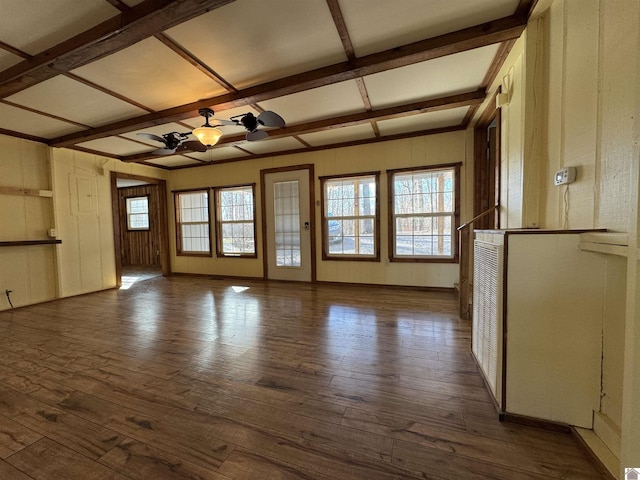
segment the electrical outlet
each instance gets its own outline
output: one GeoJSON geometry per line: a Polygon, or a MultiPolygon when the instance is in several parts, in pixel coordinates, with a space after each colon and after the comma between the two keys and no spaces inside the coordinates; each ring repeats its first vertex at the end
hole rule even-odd
{"type": "Polygon", "coordinates": [[[576,179],[576,167],[567,167],[557,171],[554,178],[554,185],[557,186],[574,182],[576,179]]]}

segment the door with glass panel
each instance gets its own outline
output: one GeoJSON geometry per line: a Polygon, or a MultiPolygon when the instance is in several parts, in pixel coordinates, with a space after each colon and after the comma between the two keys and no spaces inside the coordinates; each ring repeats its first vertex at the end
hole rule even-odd
{"type": "Polygon", "coordinates": [[[298,281],[312,281],[312,232],[313,228],[311,216],[309,184],[310,180],[309,170],[305,169],[264,173],[264,203],[266,235],[265,242],[266,268],[266,276],[270,279],[298,281]]]}

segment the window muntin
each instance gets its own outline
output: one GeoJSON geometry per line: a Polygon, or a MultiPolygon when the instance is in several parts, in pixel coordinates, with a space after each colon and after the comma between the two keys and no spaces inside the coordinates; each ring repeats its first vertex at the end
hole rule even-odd
{"type": "Polygon", "coordinates": [[[374,260],[379,260],[379,216],[378,187],[379,173],[352,176],[330,177],[321,177],[323,201],[323,258],[328,259],[352,258],[374,260]]]}
{"type": "Polygon", "coordinates": [[[139,196],[135,197],[126,197],[126,204],[127,229],[131,231],[145,231],[150,229],[149,210],[149,201],[148,196],[139,196]]]}
{"type": "Polygon", "coordinates": [[[302,267],[301,233],[300,226],[301,221],[300,202],[300,186],[298,180],[274,182],[273,186],[274,190],[274,217],[275,239],[275,259],[277,267],[302,267]]]}
{"type": "Polygon", "coordinates": [[[230,187],[215,187],[217,233],[216,240],[216,250],[218,256],[233,256],[256,257],[255,195],[255,185],[250,185],[230,187]]]}
{"type": "Polygon", "coordinates": [[[419,260],[446,260],[454,261],[457,257],[457,244],[455,234],[457,214],[456,208],[457,176],[458,167],[425,168],[416,170],[390,171],[391,218],[390,259],[395,261],[404,259],[419,260]]]}
{"type": "Polygon", "coordinates": [[[178,255],[211,255],[210,225],[209,202],[208,190],[194,190],[196,191],[175,192],[176,223],[177,241],[177,251],[178,255]]]}

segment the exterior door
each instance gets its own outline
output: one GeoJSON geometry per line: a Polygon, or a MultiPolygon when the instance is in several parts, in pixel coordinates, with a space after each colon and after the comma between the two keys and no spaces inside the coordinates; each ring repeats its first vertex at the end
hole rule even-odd
{"type": "Polygon", "coordinates": [[[310,174],[311,170],[306,167],[302,169],[283,171],[264,172],[263,189],[263,201],[265,217],[265,237],[266,277],[270,279],[309,282],[313,280],[312,254],[313,224],[311,216],[310,174]]]}

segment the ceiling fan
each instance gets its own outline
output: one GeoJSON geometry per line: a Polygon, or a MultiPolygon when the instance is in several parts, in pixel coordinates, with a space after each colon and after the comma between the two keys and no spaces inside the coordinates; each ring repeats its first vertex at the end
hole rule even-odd
{"type": "Polygon", "coordinates": [[[150,153],[157,155],[168,155],[183,151],[193,151],[204,152],[208,147],[216,144],[223,134],[217,127],[228,125],[241,126],[247,129],[246,140],[251,141],[261,140],[269,136],[267,131],[258,129],[262,126],[280,128],[285,126],[285,121],[281,116],[271,111],[261,112],[257,117],[251,112],[234,116],[227,120],[218,119],[219,124],[209,125],[209,118],[214,116],[214,111],[209,108],[202,108],[197,112],[205,118],[205,124],[195,129],[191,132],[172,132],[160,136],[149,133],[138,133],[139,136],[162,143],[165,146],[150,153]],[[199,141],[184,141],[192,134],[197,137],[199,141]]]}
{"type": "Polygon", "coordinates": [[[264,111],[255,116],[251,112],[234,116],[227,120],[219,120],[222,125],[231,125],[243,126],[247,131],[246,140],[250,141],[254,141],[266,138],[269,136],[267,131],[258,129],[262,126],[269,127],[281,128],[285,126],[285,120],[279,115],[272,111],[264,111]]]}
{"type": "Polygon", "coordinates": [[[177,132],[172,132],[160,136],[149,133],[138,133],[139,136],[162,143],[166,146],[150,152],[155,155],[170,155],[182,151],[194,151],[203,152],[207,150],[207,146],[198,141],[185,141],[192,132],[181,133],[177,132]]]}

